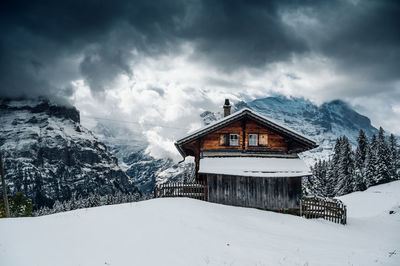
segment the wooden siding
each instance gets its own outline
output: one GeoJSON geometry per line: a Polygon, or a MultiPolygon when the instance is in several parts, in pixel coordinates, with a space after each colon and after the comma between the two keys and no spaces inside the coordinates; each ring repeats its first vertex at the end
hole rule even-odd
{"type": "Polygon", "coordinates": [[[233,149],[237,150],[242,149],[243,139],[242,130],[242,126],[241,121],[238,121],[233,123],[228,126],[216,131],[209,134],[203,137],[202,140],[201,150],[206,149],[233,149]],[[238,134],[239,136],[239,145],[237,146],[224,146],[220,145],[220,135],[223,134],[230,134],[228,133],[234,134],[238,134]]]}
{"type": "Polygon", "coordinates": [[[253,121],[249,120],[242,121],[238,121],[233,123],[228,126],[211,133],[203,137],[202,138],[202,142],[199,150],[214,150],[218,149],[222,150],[226,149],[235,150],[250,150],[267,151],[271,150],[288,151],[288,140],[269,129],[266,128],[253,121]],[[268,146],[248,146],[248,134],[268,134],[268,146]],[[239,146],[228,146],[220,145],[220,134],[228,134],[239,134],[239,146]]]}
{"type": "Polygon", "coordinates": [[[260,208],[260,209],[271,210],[300,209],[301,189],[301,177],[284,177],[270,178],[237,176],[223,175],[207,174],[208,198],[210,202],[236,206],[260,208]]]}
{"type": "MultiPolygon", "coordinates": [[[[249,120],[245,122],[245,149],[250,150],[265,150],[270,149],[275,150],[286,151],[288,150],[287,141],[285,138],[266,128],[253,121],[249,120]],[[267,134],[268,136],[268,145],[266,146],[248,146],[248,135],[251,134],[267,134]]],[[[259,138],[258,136],[258,140],[259,142],[259,138]]]]}

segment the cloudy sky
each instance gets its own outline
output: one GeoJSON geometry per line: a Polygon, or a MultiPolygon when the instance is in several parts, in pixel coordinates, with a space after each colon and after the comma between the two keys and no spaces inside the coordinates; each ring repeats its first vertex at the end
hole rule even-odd
{"type": "Polygon", "coordinates": [[[362,113],[370,117],[375,126],[381,126],[400,135],[400,5],[398,1],[371,1],[353,0],[331,1],[234,1],[202,0],[102,1],[4,1],[0,10],[0,95],[10,97],[45,95],[61,103],[75,104],[81,111],[83,122],[90,126],[90,116],[132,121],[138,121],[140,125],[131,124],[132,128],[154,144],[149,149],[155,157],[174,151],[173,140],[186,130],[200,126],[198,115],[205,110],[218,110],[226,97],[235,100],[249,100],[277,94],[307,98],[318,104],[334,99],[345,100],[362,113]]]}

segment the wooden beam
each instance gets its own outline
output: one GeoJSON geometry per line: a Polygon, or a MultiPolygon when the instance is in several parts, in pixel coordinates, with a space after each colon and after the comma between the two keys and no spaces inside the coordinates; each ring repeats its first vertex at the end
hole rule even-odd
{"type": "Polygon", "coordinates": [[[246,134],[246,118],[243,118],[242,123],[242,150],[245,150],[246,144],[246,136],[245,138],[246,134]]]}
{"type": "Polygon", "coordinates": [[[195,168],[195,172],[196,180],[200,179],[199,178],[199,173],[198,175],[199,167],[200,158],[201,144],[202,138],[200,138],[197,142],[196,149],[197,149],[195,153],[195,164],[196,164],[195,168]]]}

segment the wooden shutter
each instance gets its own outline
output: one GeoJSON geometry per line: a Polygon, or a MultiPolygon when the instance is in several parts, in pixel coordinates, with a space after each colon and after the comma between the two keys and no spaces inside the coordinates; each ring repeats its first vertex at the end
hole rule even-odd
{"type": "Polygon", "coordinates": [[[263,146],[267,146],[268,144],[268,135],[266,134],[260,134],[259,137],[259,145],[263,146]]]}
{"type": "Polygon", "coordinates": [[[228,144],[228,140],[229,142],[228,138],[229,134],[220,134],[220,138],[219,145],[222,146],[227,146],[228,144]]]}

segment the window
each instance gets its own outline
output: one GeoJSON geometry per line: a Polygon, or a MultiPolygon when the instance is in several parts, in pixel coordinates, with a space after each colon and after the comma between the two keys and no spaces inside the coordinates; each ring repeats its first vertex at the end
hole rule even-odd
{"type": "Polygon", "coordinates": [[[258,138],[257,134],[249,134],[248,137],[248,145],[251,146],[257,146],[258,144],[257,138],[258,138]]]}
{"type": "Polygon", "coordinates": [[[268,135],[266,134],[259,134],[259,145],[262,146],[267,146],[268,144],[268,135]]]}
{"type": "Polygon", "coordinates": [[[232,146],[239,146],[239,135],[237,134],[230,134],[229,137],[229,145],[232,146]]]}

